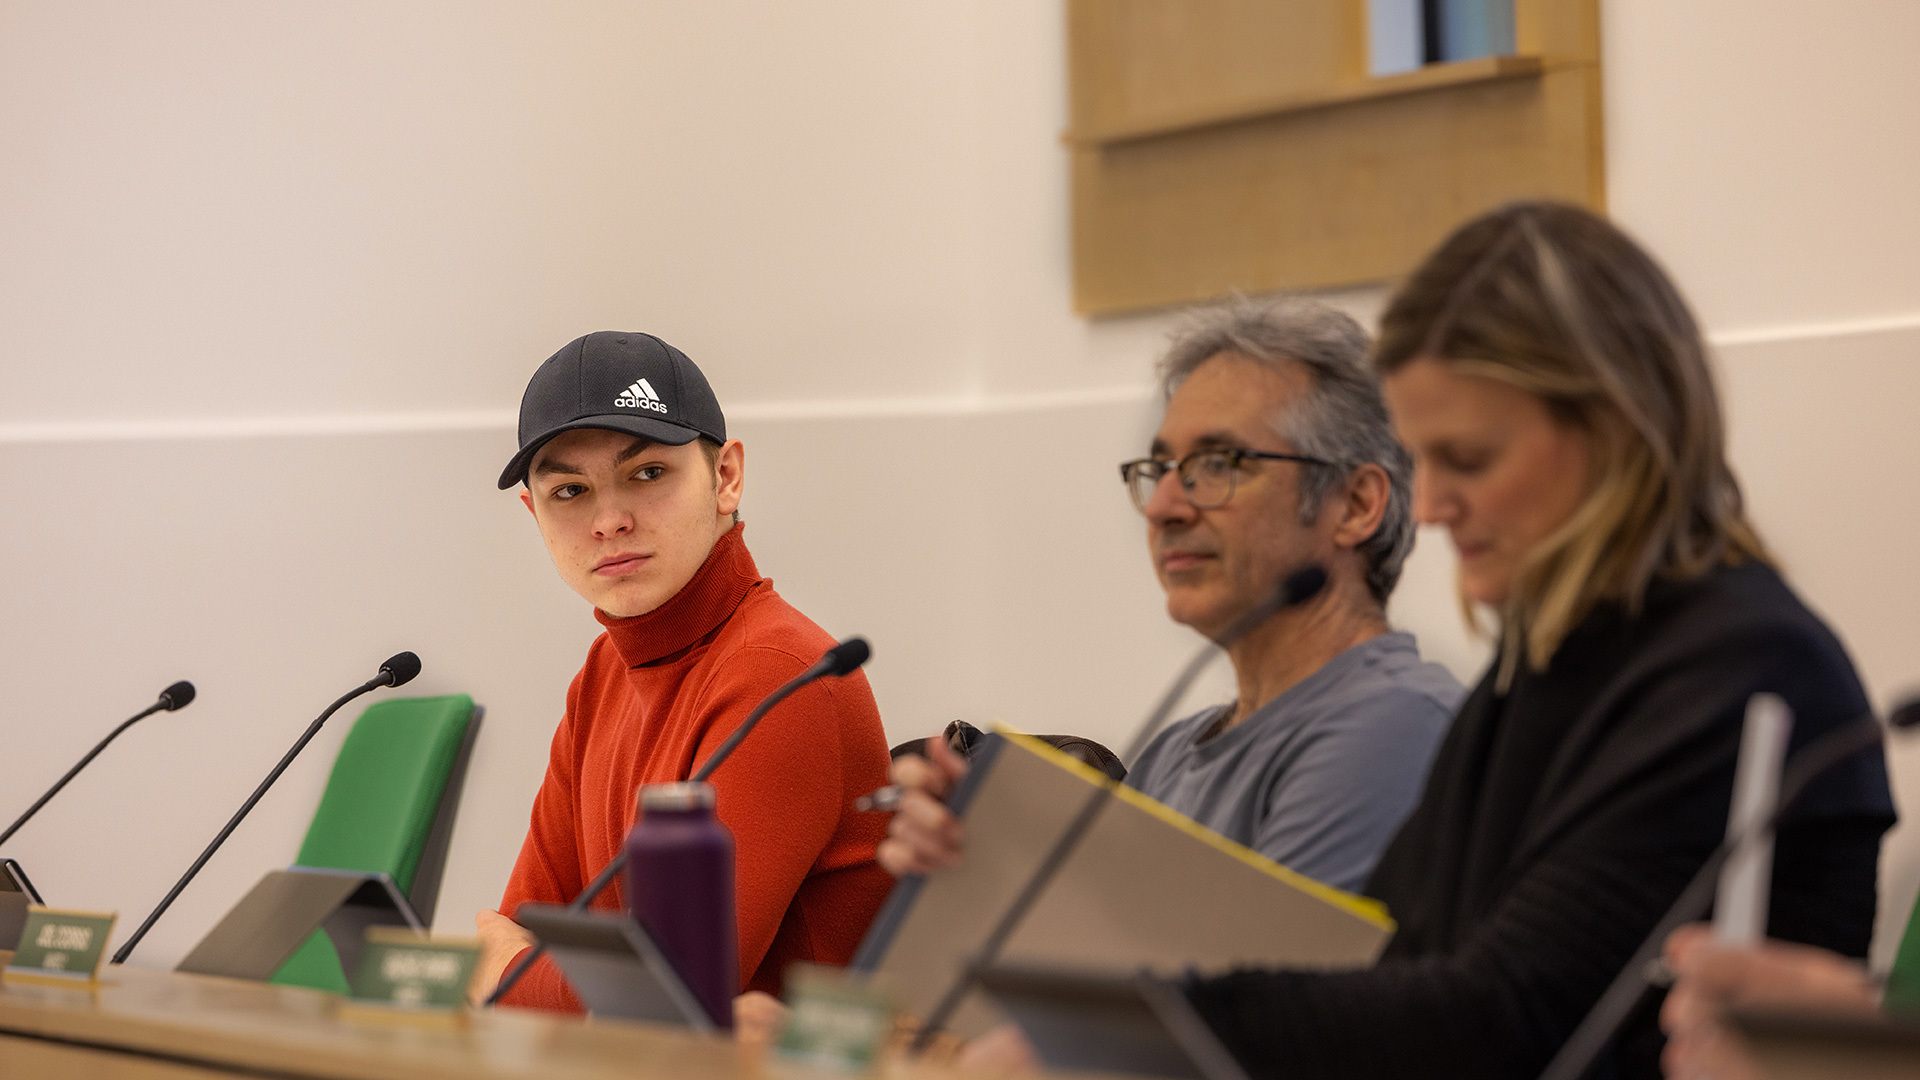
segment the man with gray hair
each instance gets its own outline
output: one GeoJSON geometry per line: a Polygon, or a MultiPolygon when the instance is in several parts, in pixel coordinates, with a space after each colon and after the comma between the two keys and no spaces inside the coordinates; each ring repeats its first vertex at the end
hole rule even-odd
{"type": "MultiPolygon", "coordinates": [[[[1148,455],[1120,466],[1134,504],[1146,518],[1149,549],[1170,617],[1225,647],[1238,684],[1235,700],[1184,719],[1163,732],[1130,767],[1128,784],[1209,828],[1311,878],[1357,890],[1421,792],[1429,765],[1464,690],[1441,666],[1421,661],[1412,635],[1390,629],[1384,609],[1412,544],[1410,459],[1393,435],[1377,384],[1365,366],[1368,336],[1351,318],[1317,301],[1286,299],[1263,305],[1243,303],[1202,312],[1177,336],[1160,368],[1167,406],[1148,455]],[[1310,564],[1326,569],[1327,586],[1303,605],[1275,612],[1232,638],[1230,632],[1267,605],[1286,576],[1310,564]]],[[[906,790],[879,859],[894,874],[931,871],[959,859],[958,826],[941,801],[964,770],[963,762],[935,739],[932,758],[904,757],[894,764],[895,780],[906,790]]]]}

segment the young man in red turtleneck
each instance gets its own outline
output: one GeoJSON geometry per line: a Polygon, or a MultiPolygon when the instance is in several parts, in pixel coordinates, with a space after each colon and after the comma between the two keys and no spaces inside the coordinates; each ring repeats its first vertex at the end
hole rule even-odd
{"type": "MultiPolygon", "coordinates": [[[[529,384],[519,418],[520,448],[499,479],[502,490],[518,485],[560,575],[605,626],[572,684],[523,846],[499,907],[475,918],[483,946],[479,993],[487,993],[532,938],[506,915],[525,902],[568,903],[617,854],[632,823],[641,785],[688,779],[764,696],[817,661],[834,640],[780,597],[754,564],[737,519],[745,469],[742,443],[726,438],[723,413],[703,375],[684,354],[649,334],[600,332],[572,341],[542,365],[529,384]]],[[[862,674],[804,687],[771,713],[713,775],[717,815],[735,839],[740,988],[778,993],[781,974],[791,961],[846,963],[891,884],[873,860],[885,820],[851,810],[852,799],[887,782],[888,752],[874,700],[862,674]]],[[[581,1007],[555,966],[543,959],[503,999],[506,1004],[579,1012],[581,1007]]],[[[622,910],[622,883],[617,879],[592,906],[622,910]]]]}

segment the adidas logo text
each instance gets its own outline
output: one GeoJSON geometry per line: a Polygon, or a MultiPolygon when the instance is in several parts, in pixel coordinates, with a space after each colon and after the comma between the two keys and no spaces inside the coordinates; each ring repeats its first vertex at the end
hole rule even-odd
{"type": "Polygon", "coordinates": [[[648,380],[643,377],[629,386],[615,401],[616,407],[633,408],[640,408],[665,414],[668,410],[648,380]]]}

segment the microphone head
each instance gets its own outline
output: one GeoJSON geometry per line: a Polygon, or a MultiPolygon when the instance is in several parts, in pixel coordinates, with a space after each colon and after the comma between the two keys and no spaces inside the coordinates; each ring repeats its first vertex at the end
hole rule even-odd
{"type": "Polygon", "coordinates": [[[1888,727],[1895,730],[1911,728],[1920,725],[1920,697],[1915,697],[1903,702],[1892,709],[1887,718],[1888,727]]]}
{"type": "Polygon", "coordinates": [[[405,684],[415,678],[421,671],[421,662],[415,653],[408,651],[403,651],[387,659],[380,667],[379,671],[389,687],[397,687],[405,684]]]}
{"type": "Polygon", "coordinates": [[[1284,609],[1297,606],[1311,600],[1323,590],[1329,581],[1325,568],[1314,563],[1290,574],[1283,580],[1279,596],[1279,607],[1284,609]]]}
{"type": "Polygon", "coordinates": [[[1281,612],[1307,602],[1319,594],[1328,584],[1327,570],[1317,564],[1310,564],[1287,575],[1276,589],[1261,603],[1240,615],[1224,632],[1212,637],[1213,643],[1221,648],[1227,648],[1281,612]]]}
{"type": "Polygon", "coordinates": [[[855,636],[839,643],[827,652],[822,659],[827,662],[825,674],[829,676],[844,676],[856,670],[872,656],[870,646],[864,638],[855,636]]]}
{"type": "Polygon", "coordinates": [[[159,700],[165,711],[174,711],[184,707],[192,702],[196,695],[196,689],[190,681],[180,680],[163,690],[159,696],[159,700]]]}

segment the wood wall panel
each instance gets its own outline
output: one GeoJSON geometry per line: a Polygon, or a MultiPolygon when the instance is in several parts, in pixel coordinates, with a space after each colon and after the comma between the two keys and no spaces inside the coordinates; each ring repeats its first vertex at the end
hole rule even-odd
{"type": "Polygon", "coordinates": [[[1136,115],[1204,109],[1242,100],[1299,93],[1363,75],[1364,23],[1356,23],[1344,0],[1073,0],[1068,4],[1071,126],[1077,131],[1105,127],[1136,115]]]}
{"type": "Polygon", "coordinates": [[[1215,0],[1176,5],[1144,0],[1076,0],[1070,6],[1076,128],[1071,132],[1075,308],[1094,314],[1164,306],[1243,292],[1332,287],[1387,280],[1401,274],[1461,219],[1516,197],[1550,197],[1604,208],[1597,0],[1521,0],[1517,31],[1540,55],[1430,67],[1408,75],[1372,80],[1345,75],[1364,43],[1353,41],[1353,11],[1363,0],[1303,0],[1263,6],[1215,0]],[[1247,18],[1259,35],[1271,35],[1280,8],[1299,19],[1292,48],[1320,56],[1291,66],[1326,81],[1317,88],[1275,77],[1263,85],[1244,71],[1228,77],[1201,64],[1186,83],[1173,57],[1195,65],[1207,52],[1198,39],[1172,46],[1132,35],[1228,34],[1229,15],[1247,18]],[[1098,81],[1117,71],[1131,71],[1124,91],[1104,95],[1098,81]],[[1152,57],[1132,65],[1107,53],[1130,48],[1152,57]],[[1168,9],[1208,12],[1180,22],[1168,9]],[[1142,71],[1167,88],[1156,99],[1142,71]],[[1136,8],[1153,16],[1119,17],[1136,8]]]}

